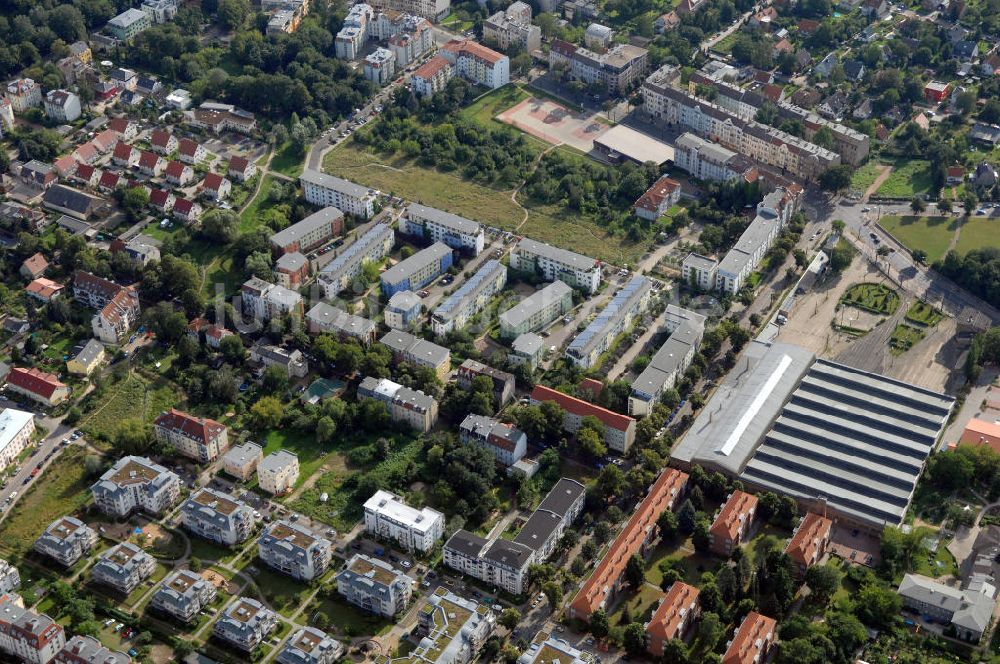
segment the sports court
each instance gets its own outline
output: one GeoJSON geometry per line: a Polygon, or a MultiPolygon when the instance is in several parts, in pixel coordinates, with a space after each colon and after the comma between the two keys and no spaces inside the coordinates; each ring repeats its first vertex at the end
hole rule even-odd
{"type": "Polygon", "coordinates": [[[593,149],[593,141],[612,127],[597,120],[595,115],[575,113],[555,102],[531,97],[502,112],[495,118],[553,145],[565,144],[587,153],[593,149]]]}

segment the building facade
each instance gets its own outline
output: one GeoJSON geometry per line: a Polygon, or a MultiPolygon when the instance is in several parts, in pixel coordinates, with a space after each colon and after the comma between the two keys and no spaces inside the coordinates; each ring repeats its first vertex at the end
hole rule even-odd
{"type": "Polygon", "coordinates": [[[295,579],[308,582],[321,577],[331,565],[333,545],[330,541],[317,535],[300,523],[282,520],[274,522],[267,526],[258,541],[258,557],[271,567],[295,579]]]}
{"type": "Polygon", "coordinates": [[[337,574],[337,590],[344,599],[365,611],[390,619],[405,608],[412,595],[413,580],[403,572],[394,568],[384,561],[361,554],[356,554],[348,562],[344,569],[337,574]]]}
{"type": "Polygon", "coordinates": [[[500,314],[499,319],[502,338],[512,339],[526,333],[538,331],[569,311],[573,306],[572,289],[561,280],[557,279],[534,294],[527,297],[515,306],[500,314]]]}
{"type": "Polygon", "coordinates": [[[100,555],[97,562],[92,569],[92,577],[95,582],[112,588],[123,595],[128,595],[155,572],[156,564],[155,559],[136,545],[129,542],[121,542],[100,555]]]}
{"type": "Polygon", "coordinates": [[[226,546],[232,546],[250,538],[256,526],[257,518],[252,508],[228,494],[208,488],[204,488],[192,494],[182,505],[182,523],[187,530],[205,539],[226,546]]]}
{"type": "Polygon", "coordinates": [[[337,208],[344,213],[367,219],[374,215],[375,209],[376,195],[374,191],[351,182],[310,169],[306,169],[300,177],[305,198],[309,203],[325,207],[330,206],[337,208]]]}
{"type": "Polygon", "coordinates": [[[425,552],[430,551],[438,540],[444,535],[444,515],[438,511],[425,507],[420,510],[407,506],[399,496],[379,489],[364,505],[366,531],[380,537],[396,541],[406,550],[425,552]]]}
{"type": "Polygon", "coordinates": [[[144,457],[134,456],[127,456],[118,460],[91,488],[95,503],[100,510],[106,514],[118,518],[124,517],[137,510],[156,515],[161,515],[179,500],[181,486],[179,477],[174,473],[144,457]]]}
{"type": "Polygon", "coordinates": [[[516,270],[539,274],[547,281],[560,280],[591,295],[597,291],[601,280],[601,264],[598,260],[536,241],[529,238],[523,238],[510,253],[510,267],[516,270]]]}
{"type": "Polygon", "coordinates": [[[214,460],[229,448],[228,431],[224,425],[212,419],[195,416],[175,409],[171,409],[157,417],[154,423],[154,434],[158,439],[171,445],[181,454],[202,463],[207,463],[214,460]]]}

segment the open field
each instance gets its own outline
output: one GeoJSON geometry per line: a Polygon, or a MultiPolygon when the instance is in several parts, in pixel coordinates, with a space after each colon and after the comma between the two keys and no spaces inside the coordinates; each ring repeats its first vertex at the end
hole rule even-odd
{"type": "Polygon", "coordinates": [[[153,383],[136,374],[131,374],[120,383],[108,388],[108,392],[98,404],[95,410],[84,416],[80,426],[88,435],[109,439],[115,434],[122,421],[134,418],[147,422],[163,411],[177,405],[178,401],[177,391],[165,381],[153,383]]]}
{"type": "Polygon", "coordinates": [[[883,164],[876,160],[872,160],[859,168],[853,173],[851,181],[851,188],[860,190],[862,192],[866,191],[875,181],[884,166],[883,164]]]}
{"type": "Polygon", "coordinates": [[[890,175],[882,184],[874,194],[878,197],[907,199],[919,194],[928,193],[931,188],[931,178],[929,162],[922,160],[899,160],[893,166],[893,171],[890,175]]]}
{"type": "Polygon", "coordinates": [[[298,155],[296,149],[291,141],[288,141],[279,148],[275,153],[270,164],[270,170],[272,170],[292,178],[296,178],[302,174],[304,163],[304,156],[298,155]]]}
{"type": "Polygon", "coordinates": [[[994,217],[975,216],[967,218],[962,224],[959,233],[959,238],[955,248],[959,254],[964,254],[972,250],[988,247],[1000,247],[1000,219],[994,217]]]}
{"type": "Polygon", "coordinates": [[[30,486],[0,527],[0,549],[9,555],[19,556],[28,550],[35,540],[50,523],[59,517],[77,512],[89,499],[88,489],[91,483],[85,472],[83,460],[86,454],[82,448],[70,445],[51,465],[34,484],[30,486]]]}
{"type": "Polygon", "coordinates": [[[313,436],[289,429],[271,431],[265,438],[264,456],[282,449],[292,452],[298,456],[300,467],[299,479],[296,484],[297,486],[309,478],[321,466],[326,455],[329,451],[313,436]]]}
{"type": "Polygon", "coordinates": [[[843,303],[877,314],[891,315],[898,309],[900,302],[899,295],[886,285],[879,283],[861,283],[851,286],[842,298],[843,303]]]}
{"type": "MultiPolygon", "coordinates": [[[[274,176],[266,175],[261,183],[259,192],[256,197],[240,214],[240,224],[239,229],[242,234],[255,229],[260,224],[259,215],[261,211],[267,207],[269,194],[271,187],[275,180],[274,176]]],[[[277,160],[277,154],[274,159],[277,160]]]]}
{"type": "Polygon", "coordinates": [[[956,220],[951,217],[884,216],[879,221],[880,226],[911,250],[921,249],[927,253],[927,262],[931,263],[942,258],[945,254],[953,239],[956,227],[956,220]]]}

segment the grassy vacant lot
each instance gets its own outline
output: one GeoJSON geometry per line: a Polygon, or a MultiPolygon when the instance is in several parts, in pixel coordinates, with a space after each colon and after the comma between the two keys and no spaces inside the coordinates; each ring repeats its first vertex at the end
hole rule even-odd
{"type": "Polygon", "coordinates": [[[899,324],[893,331],[888,342],[891,348],[892,353],[898,355],[903,353],[908,350],[925,336],[924,330],[905,324],[899,324]]]}
{"type": "Polygon", "coordinates": [[[911,250],[922,250],[926,252],[928,263],[938,260],[943,257],[951,243],[955,232],[955,222],[953,218],[947,217],[885,216],[880,219],[879,224],[887,231],[911,250]]]}
{"type": "Polygon", "coordinates": [[[942,313],[930,305],[921,301],[915,301],[908,310],[905,317],[908,322],[923,326],[932,327],[941,321],[944,317],[942,313]]]}
{"type": "Polygon", "coordinates": [[[916,195],[929,192],[931,188],[931,176],[928,162],[923,160],[898,160],[893,165],[893,171],[874,194],[879,197],[908,199],[916,195]]]}
{"type": "Polygon", "coordinates": [[[153,383],[136,374],[131,374],[120,383],[109,388],[107,394],[97,402],[97,407],[82,419],[81,428],[90,435],[111,438],[123,420],[134,418],[150,421],[161,412],[177,405],[178,397],[177,390],[165,381],[153,383]]]}
{"type": "Polygon", "coordinates": [[[275,179],[272,175],[266,175],[262,181],[257,195],[245,209],[240,214],[240,232],[245,233],[253,230],[260,224],[259,217],[259,213],[268,206],[270,189],[275,179]]]}
{"type": "Polygon", "coordinates": [[[328,451],[316,440],[315,436],[310,436],[294,430],[274,430],[268,434],[265,440],[266,444],[263,453],[266,456],[281,449],[287,450],[294,453],[298,456],[300,467],[299,480],[296,484],[300,484],[311,476],[322,464],[324,458],[328,451]]]}
{"type": "Polygon", "coordinates": [[[851,287],[843,296],[841,302],[873,313],[890,315],[894,313],[900,304],[900,298],[896,292],[884,284],[868,283],[859,283],[851,287]]]}
{"type": "Polygon", "coordinates": [[[297,151],[292,142],[290,140],[280,147],[274,155],[270,164],[270,170],[286,175],[289,177],[296,178],[302,174],[304,165],[304,156],[298,155],[297,151]]]}
{"type": "Polygon", "coordinates": [[[859,190],[863,192],[874,183],[883,166],[879,161],[874,160],[865,164],[853,173],[851,181],[851,188],[859,190]]]}
{"type": "Polygon", "coordinates": [[[962,224],[958,241],[956,245],[956,251],[960,254],[964,254],[972,250],[988,247],[1000,248],[1000,220],[992,217],[985,217],[975,216],[969,218],[962,224]]]}
{"type": "MultiPolygon", "coordinates": [[[[532,96],[532,95],[520,88],[509,84],[490,94],[484,95],[469,106],[459,111],[459,115],[467,119],[473,120],[485,125],[495,123],[493,128],[511,126],[494,120],[495,116],[532,96]]],[[[519,131],[511,127],[511,131],[519,131]]]]}
{"type": "Polygon", "coordinates": [[[13,511],[0,526],[0,550],[9,555],[20,556],[30,548],[34,541],[49,524],[61,516],[72,514],[80,510],[89,498],[88,489],[91,483],[85,472],[83,460],[86,455],[81,447],[71,446],[66,448],[18,502],[13,511]]]}

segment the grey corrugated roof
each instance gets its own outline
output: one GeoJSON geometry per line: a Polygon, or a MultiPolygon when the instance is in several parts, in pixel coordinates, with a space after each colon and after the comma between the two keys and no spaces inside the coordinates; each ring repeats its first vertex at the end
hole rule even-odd
{"type": "Polygon", "coordinates": [[[381,274],[382,283],[394,284],[404,281],[416,272],[431,263],[438,263],[446,255],[452,252],[452,248],[440,242],[436,242],[432,245],[401,261],[381,274]]]}
{"type": "Polygon", "coordinates": [[[369,189],[344,179],[310,169],[306,169],[300,177],[300,181],[307,182],[321,186],[358,198],[363,198],[368,195],[369,189]]]}
{"type": "Polygon", "coordinates": [[[572,296],[572,288],[563,282],[557,279],[540,290],[522,300],[515,306],[500,314],[499,318],[501,323],[516,328],[542,308],[547,306],[552,302],[561,300],[568,295],[572,296]]]}

